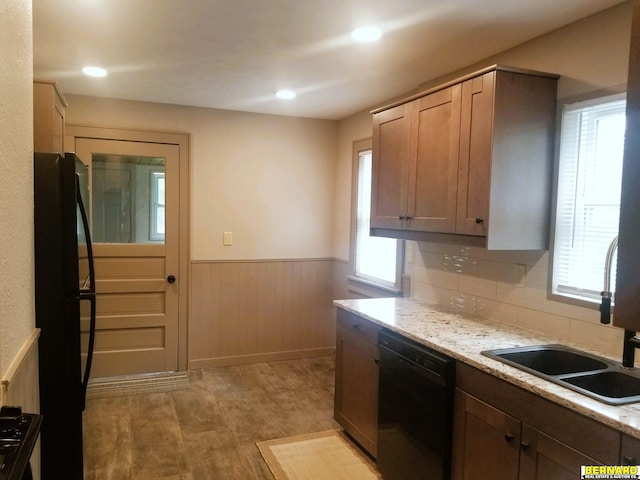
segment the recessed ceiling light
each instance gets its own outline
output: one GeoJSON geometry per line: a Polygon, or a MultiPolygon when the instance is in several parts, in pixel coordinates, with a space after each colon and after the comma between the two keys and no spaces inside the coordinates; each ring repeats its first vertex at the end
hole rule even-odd
{"type": "Polygon", "coordinates": [[[351,35],[356,41],[361,42],[373,42],[378,40],[381,38],[382,34],[381,30],[377,27],[373,26],[363,26],[356,29],[352,31],[351,35]]]}
{"type": "Polygon", "coordinates": [[[87,66],[82,68],[82,70],[85,75],[95,77],[104,77],[107,75],[107,71],[103,68],[94,66],[87,66]]]}
{"type": "Polygon", "coordinates": [[[296,93],[294,91],[290,90],[280,90],[276,92],[276,96],[281,99],[288,100],[292,99],[296,97],[296,93]]]}

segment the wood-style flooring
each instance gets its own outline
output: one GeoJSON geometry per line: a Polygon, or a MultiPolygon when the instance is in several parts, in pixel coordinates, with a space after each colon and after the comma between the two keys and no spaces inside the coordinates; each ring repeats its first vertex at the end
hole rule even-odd
{"type": "Polygon", "coordinates": [[[333,420],[334,357],[317,358],[205,369],[189,372],[190,382],[188,387],[170,392],[115,396],[88,399],[84,417],[84,450],[85,480],[136,480],[141,479],[174,480],[274,480],[255,445],[258,441],[339,428],[333,420]]]}

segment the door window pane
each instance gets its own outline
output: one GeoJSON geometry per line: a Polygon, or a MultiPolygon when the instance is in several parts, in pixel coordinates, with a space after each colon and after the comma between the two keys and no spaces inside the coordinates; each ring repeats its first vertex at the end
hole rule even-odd
{"type": "Polygon", "coordinates": [[[132,156],[97,153],[93,153],[91,166],[92,186],[92,235],[95,242],[104,243],[164,243],[165,207],[164,183],[165,167],[165,158],[132,156]]]}

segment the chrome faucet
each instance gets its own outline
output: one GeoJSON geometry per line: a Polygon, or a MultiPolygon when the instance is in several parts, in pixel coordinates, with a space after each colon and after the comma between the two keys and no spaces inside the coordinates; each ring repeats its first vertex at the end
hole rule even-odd
{"type": "Polygon", "coordinates": [[[603,324],[609,324],[611,321],[611,301],[613,294],[611,291],[611,271],[613,256],[618,245],[618,235],[611,241],[606,255],[604,275],[604,287],[601,293],[602,301],[600,307],[601,316],[599,321],[603,324]]]}
{"type": "MultiPolygon", "coordinates": [[[[605,262],[604,285],[603,291],[601,292],[602,300],[600,307],[601,317],[600,322],[603,324],[609,324],[611,320],[611,300],[614,294],[610,291],[611,271],[613,256],[618,245],[618,235],[611,242],[608,249],[605,262]]],[[[627,368],[635,368],[635,352],[636,348],[640,348],[640,338],[636,337],[636,331],[624,329],[624,337],[622,361],[622,365],[627,368]]]]}

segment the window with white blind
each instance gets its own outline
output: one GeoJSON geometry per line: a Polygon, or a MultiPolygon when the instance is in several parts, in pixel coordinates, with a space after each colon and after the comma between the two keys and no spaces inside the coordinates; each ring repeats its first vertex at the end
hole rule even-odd
{"type": "MultiPolygon", "coordinates": [[[[562,116],[555,229],[553,251],[552,293],[589,301],[599,301],[604,282],[605,259],[609,245],[618,234],[625,124],[625,94],[619,94],[564,106],[562,116]]],[[[611,291],[615,291],[615,257],[611,279],[611,291]]]]}
{"type": "MultiPolygon", "coordinates": [[[[371,141],[356,142],[354,154],[354,173],[355,177],[354,188],[354,197],[353,220],[354,226],[352,234],[352,272],[350,278],[352,289],[354,281],[371,287],[383,289],[386,293],[399,294],[401,289],[401,267],[400,242],[395,239],[370,236],[371,187],[372,183],[372,160],[371,141]]],[[[366,288],[358,290],[366,294],[372,294],[371,290],[366,288]]]]}

